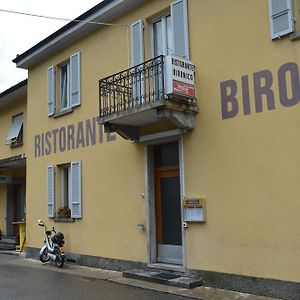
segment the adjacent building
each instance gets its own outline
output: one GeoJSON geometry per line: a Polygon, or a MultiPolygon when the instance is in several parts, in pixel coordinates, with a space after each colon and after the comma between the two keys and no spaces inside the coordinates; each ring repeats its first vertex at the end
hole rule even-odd
{"type": "MultiPolygon", "coordinates": [[[[41,219],[65,233],[68,257],[78,263],[122,270],[137,267],[162,268],[201,275],[205,284],[297,300],[300,281],[300,204],[299,109],[300,93],[299,72],[300,46],[300,27],[299,2],[295,0],[233,0],[221,1],[177,0],[105,0],[13,60],[18,67],[28,69],[26,144],[26,192],[27,256],[36,256],[42,240],[42,234],[36,220],[41,219]]],[[[7,114],[11,118],[23,112],[18,110],[7,114]]]]}
{"type": "Polygon", "coordinates": [[[27,139],[25,138],[26,132],[25,128],[27,119],[27,80],[25,80],[0,93],[0,118],[1,122],[0,131],[0,216],[0,227],[2,234],[11,237],[19,236],[19,222],[25,222],[26,218],[26,155],[27,139]]]}

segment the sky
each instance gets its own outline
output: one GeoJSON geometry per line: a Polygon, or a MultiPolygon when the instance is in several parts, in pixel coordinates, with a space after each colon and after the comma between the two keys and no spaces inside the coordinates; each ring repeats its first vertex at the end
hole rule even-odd
{"type": "MultiPolygon", "coordinates": [[[[27,70],[19,69],[12,61],[17,54],[21,54],[54,32],[68,23],[67,21],[60,21],[8,13],[0,12],[0,93],[10,87],[27,78],[27,70]]],[[[85,0],[81,1],[67,0],[53,0],[49,1],[33,0],[2,0],[0,3],[0,9],[15,11],[61,18],[72,19],[76,18],[103,0],[85,0]]]]}

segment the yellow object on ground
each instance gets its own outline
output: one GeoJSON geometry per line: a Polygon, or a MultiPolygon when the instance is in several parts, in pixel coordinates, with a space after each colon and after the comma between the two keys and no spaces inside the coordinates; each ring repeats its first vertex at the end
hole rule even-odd
{"type": "Polygon", "coordinates": [[[23,252],[21,251],[26,250],[26,222],[22,221],[20,222],[13,222],[14,225],[19,225],[19,229],[20,243],[16,248],[16,251],[23,252]]]}

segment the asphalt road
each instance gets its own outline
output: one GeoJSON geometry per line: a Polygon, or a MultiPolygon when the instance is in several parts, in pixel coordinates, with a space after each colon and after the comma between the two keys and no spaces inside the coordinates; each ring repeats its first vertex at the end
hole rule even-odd
{"type": "Polygon", "coordinates": [[[160,292],[147,290],[98,279],[58,272],[54,266],[51,270],[35,267],[35,264],[25,266],[22,262],[23,258],[15,256],[0,254],[0,299],[7,300],[15,299],[34,300],[66,300],[70,299],[74,300],[78,299],[91,300],[95,299],[100,300],[111,300],[115,299],[130,300],[186,300],[190,298],[187,298],[168,294],[160,292]]]}

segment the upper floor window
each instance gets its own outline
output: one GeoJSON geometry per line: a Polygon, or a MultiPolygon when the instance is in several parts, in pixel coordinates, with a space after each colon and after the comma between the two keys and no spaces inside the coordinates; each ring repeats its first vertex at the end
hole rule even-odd
{"type": "Polygon", "coordinates": [[[294,31],[294,22],[292,8],[292,0],[269,0],[269,10],[270,24],[271,38],[274,39],[290,33],[294,31]]]}
{"type": "MultiPolygon", "coordinates": [[[[150,25],[152,28],[151,32],[152,48],[153,56],[172,54],[189,59],[189,41],[188,18],[188,13],[187,0],[178,0],[170,4],[169,13],[165,14],[158,18],[155,18],[150,25]]],[[[143,20],[140,20],[131,25],[131,63],[133,67],[144,62],[144,24],[143,20]]]]}
{"type": "Polygon", "coordinates": [[[69,79],[70,73],[70,68],[69,63],[65,64],[60,67],[60,109],[62,110],[66,109],[70,107],[70,83],[69,85],[70,77],[69,79]]]}
{"type": "Polygon", "coordinates": [[[153,51],[154,57],[161,55],[166,55],[174,53],[173,48],[173,39],[172,32],[171,15],[166,15],[168,16],[164,16],[153,22],[152,29],[153,27],[153,51]]]}
{"type": "Polygon", "coordinates": [[[54,116],[62,112],[66,112],[67,110],[80,105],[81,104],[80,85],[80,53],[75,53],[65,62],[55,66],[51,66],[48,70],[48,111],[48,116],[54,116]],[[55,89],[58,84],[59,89],[55,89]],[[57,74],[57,69],[58,71],[58,77],[57,74]]]}
{"type": "Polygon", "coordinates": [[[23,144],[23,113],[22,113],[12,117],[12,124],[10,130],[6,139],[6,144],[10,145],[11,149],[12,148],[24,145],[23,144]]]}

